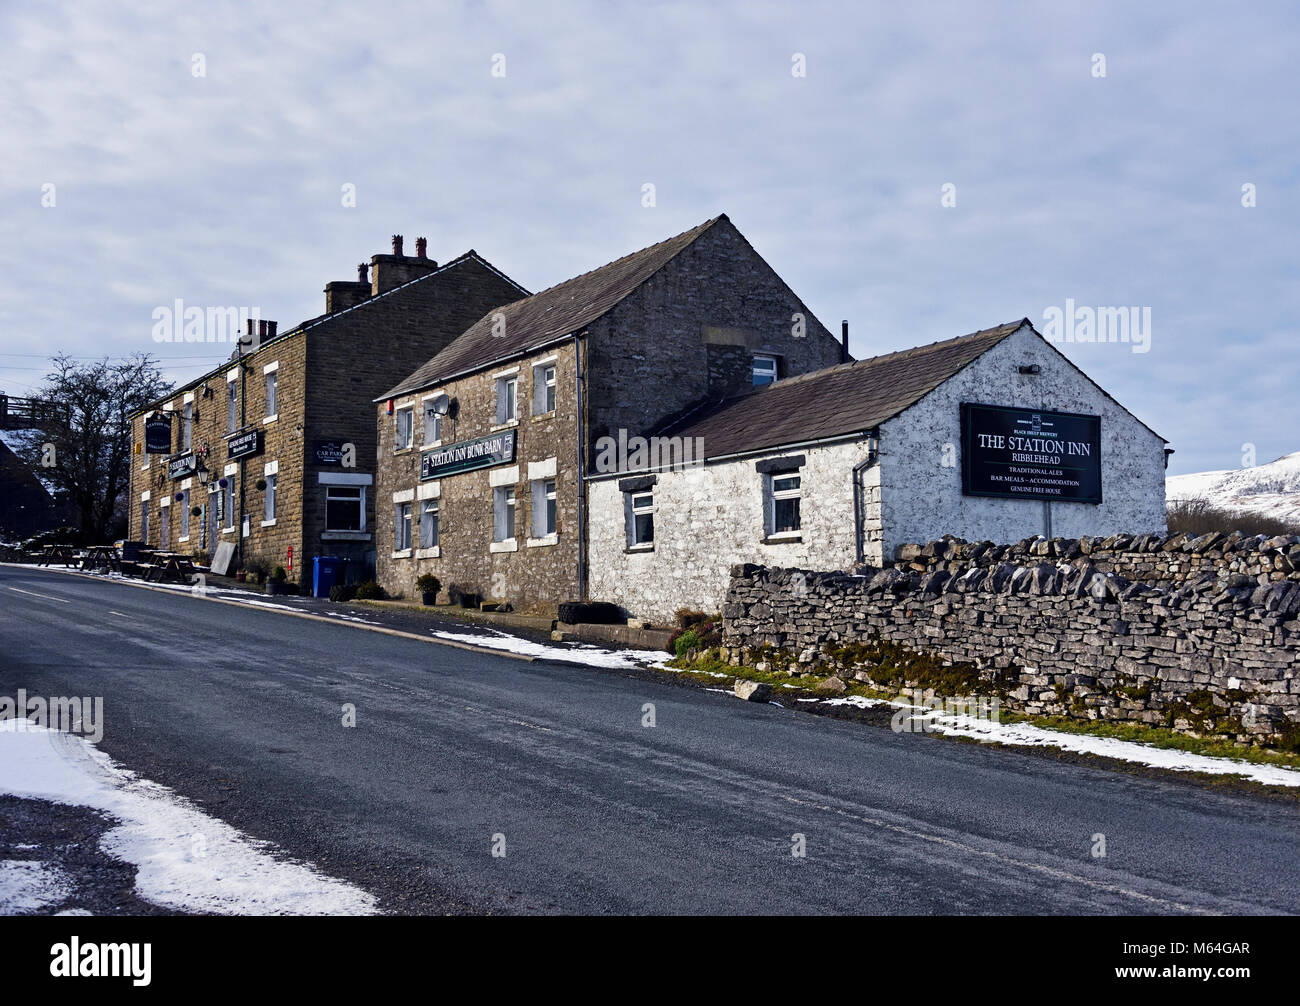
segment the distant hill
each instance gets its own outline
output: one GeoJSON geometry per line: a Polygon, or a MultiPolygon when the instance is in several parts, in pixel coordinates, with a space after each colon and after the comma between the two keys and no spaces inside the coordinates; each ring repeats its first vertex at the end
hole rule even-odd
{"type": "Polygon", "coordinates": [[[1283,456],[1269,463],[1252,467],[1174,476],[1166,479],[1166,497],[1169,505],[1188,500],[1205,500],[1212,506],[1226,510],[1246,512],[1300,525],[1300,451],[1283,456]]]}

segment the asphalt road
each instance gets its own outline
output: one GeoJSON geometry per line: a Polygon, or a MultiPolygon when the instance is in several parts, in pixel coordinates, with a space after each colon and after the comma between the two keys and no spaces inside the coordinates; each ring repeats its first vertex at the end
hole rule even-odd
{"type": "Polygon", "coordinates": [[[903,734],[612,672],[506,659],[337,625],[37,570],[0,566],[0,694],[103,695],[106,704],[103,748],[129,767],[175,789],[231,824],[372,891],[391,912],[746,913],[1264,913],[1300,911],[1300,822],[1295,804],[926,736],[903,734]],[[1107,858],[1091,857],[1094,833],[1106,835],[1107,858]],[[341,726],[344,703],[356,704],[357,727],[341,726]],[[645,703],[654,704],[657,726],[642,726],[645,703]],[[806,857],[791,855],[796,834],[805,836],[806,857]],[[491,855],[497,834],[505,835],[505,857],[491,855]]]}

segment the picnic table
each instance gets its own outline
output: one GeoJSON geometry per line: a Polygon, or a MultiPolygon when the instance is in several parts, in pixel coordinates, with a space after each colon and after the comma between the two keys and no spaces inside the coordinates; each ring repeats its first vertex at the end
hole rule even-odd
{"type": "MultiPolygon", "coordinates": [[[[190,584],[199,572],[189,555],[185,554],[151,549],[148,562],[144,567],[144,580],[149,581],[156,580],[160,582],[171,581],[184,584],[190,584]]],[[[143,559],[146,550],[141,550],[143,559]]]]}
{"type": "Polygon", "coordinates": [[[115,545],[93,545],[88,547],[80,569],[84,571],[91,571],[102,567],[105,572],[122,572],[121,557],[115,545]]]}
{"type": "Polygon", "coordinates": [[[74,547],[68,544],[48,544],[43,547],[41,560],[39,565],[48,566],[57,561],[61,561],[67,567],[76,567],[76,559],[74,547]]]}

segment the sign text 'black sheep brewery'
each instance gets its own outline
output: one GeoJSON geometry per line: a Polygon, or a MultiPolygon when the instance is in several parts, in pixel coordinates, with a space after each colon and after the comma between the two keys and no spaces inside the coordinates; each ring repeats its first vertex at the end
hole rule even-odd
{"type": "Polygon", "coordinates": [[[488,436],[456,443],[422,453],[420,479],[424,481],[512,462],[515,454],[515,431],[511,430],[488,436]]]}
{"type": "Polygon", "coordinates": [[[962,453],[962,490],[965,495],[1003,498],[1098,504],[1102,503],[1100,416],[965,403],[961,404],[962,453]]]}
{"type": "Polygon", "coordinates": [[[146,418],[145,423],[145,454],[170,454],[172,449],[172,435],[171,418],[169,414],[161,412],[156,412],[146,418]]]}

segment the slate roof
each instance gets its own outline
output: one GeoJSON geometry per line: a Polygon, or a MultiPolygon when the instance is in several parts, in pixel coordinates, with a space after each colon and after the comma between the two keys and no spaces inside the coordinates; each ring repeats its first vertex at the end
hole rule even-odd
{"type": "Polygon", "coordinates": [[[604,316],[716,223],[728,219],[724,213],[678,235],[628,255],[538,293],[499,307],[486,315],[425,364],[376,401],[380,401],[434,385],[445,380],[554,343],[604,316]],[[494,335],[497,314],[504,315],[504,336],[494,335]]]}
{"type": "Polygon", "coordinates": [[[1023,319],[948,340],[827,368],[786,379],[731,398],[706,403],[658,431],[659,436],[702,437],[707,459],[868,431],[903,411],[1030,321],[1023,319]]]}

